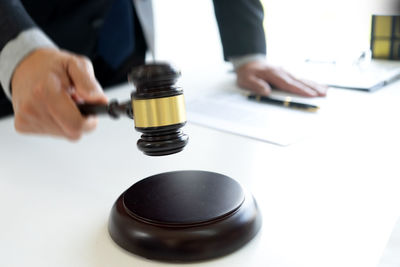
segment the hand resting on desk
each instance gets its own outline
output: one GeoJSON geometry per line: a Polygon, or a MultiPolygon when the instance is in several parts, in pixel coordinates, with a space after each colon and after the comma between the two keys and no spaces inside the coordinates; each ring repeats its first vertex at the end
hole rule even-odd
{"type": "Polygon", "coordinates": [[[262,61],[253,61],[245,64],[236,69],[237,77],[237,84],[241,87],[257,94],[266,96],[270,94],[271,90],[271,85],[282,90],[299,95],[309,97],[325,96],[328,88],[327,86],[318,84],[314,82],[306,80],[298,79],[288,72],[281,68],[262,61]]]}

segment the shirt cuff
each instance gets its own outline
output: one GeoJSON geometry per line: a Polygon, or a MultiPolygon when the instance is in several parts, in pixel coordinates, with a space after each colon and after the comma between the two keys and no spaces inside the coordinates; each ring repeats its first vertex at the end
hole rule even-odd
{"type": "Polygon", "coordinates": [[[228,58],[228,59],[233,65],[235,70],[236,70],[243,65],[250,62],[257,61],[265,61],[266,59],[266,58],[265,54],[250,54],[248,55],[233,57],[228,58]]]}
{"type": "Polygon", "coordinates": [[[0,52],[0,82],[7,97],[11,100],[11,80],[14,72],[19,63],[30,53],[35,50],[39,48],[47,47],[51,47],[55,48],[57,47],[40,29],[36,28],[32,28],[22,32],[14,39],[9,41],[0,52]]]}

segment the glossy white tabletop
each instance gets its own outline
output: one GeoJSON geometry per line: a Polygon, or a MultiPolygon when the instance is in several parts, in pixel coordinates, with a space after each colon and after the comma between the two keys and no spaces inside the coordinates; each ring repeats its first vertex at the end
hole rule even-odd
{"type": "MultiPolygon", "coordinates": [[[[14,131],[12,118],[0,120],[0,266],[14,267],[18,266],[83,266],[104,267],[108,266],[131,267],[164,266],[171,265],[141,258],[126,252],[113,243],[106,230],[110,209],[117,197],[132,184],[148,176],[167,171],[196,169],[218,172],[235,178],[256,197],[263,216],[262,230],[253,241],[235,253],[215,260],[191,264],[187,266],[234,266],[325,267],[350,266],[373,267],[377,264],[400,212],[400,172],[399,163],[400,139],[399,116],[400,82],[373,93],[334,89],[329,92],[318,115],[318,130],[306,139],[286,147],[282,147],[198,126],[189,123],[184,129],[191,139],[183,152],[165,157],[147,157],[137,150],[136,143],[139,136],[129,119],[116,120],[101,118],[97,130],[75,143],[57,139],[20,135],[14,131]]],[[[181,81],[188,97],[195,97],[204,86],[211,87],[219,81],[208,74],[207,82],[189,74],[181,81]]],[[[124,86],[108,92],[111,97],[128,98],[131,88],[124,86]]],[[[226,81],[231,86],[234,81],[226,81]]]]}

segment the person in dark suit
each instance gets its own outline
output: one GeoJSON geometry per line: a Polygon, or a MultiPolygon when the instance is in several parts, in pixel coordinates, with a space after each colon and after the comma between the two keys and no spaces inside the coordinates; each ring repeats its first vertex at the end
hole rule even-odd
{"type": "MultiPolygon", "coordinates": [[[[82,117],[76,106],[75,102],[108,103],[101,87],[113,85],[125,81],[127,72],[134,66],[145,63],[145,52],[154,48],[151,4],[151,0],[61,0],[57,1],[37,0],[1,0],[0,5],[0,81],[3,88],[0,92],[0,114],[10,114],[13,110],[15,117],[15,127],[18,132],[45,134],[61,136],[74,140],[79,138],[84,132],[94,129],[96,125],[96,119],[82,117]]],[[[306,96],[325,96],[326,87],[297,79],[280,68],[267,64],[264,59],[266,52],[265,36],[263,28],[263,9],[259,0],[213,0],[218,25],[224,52],[224,59],[233,62],[237,76],[237,82],[239,86],[263,95],[269,95],[272,85],[287,91],[306,96]]]]}

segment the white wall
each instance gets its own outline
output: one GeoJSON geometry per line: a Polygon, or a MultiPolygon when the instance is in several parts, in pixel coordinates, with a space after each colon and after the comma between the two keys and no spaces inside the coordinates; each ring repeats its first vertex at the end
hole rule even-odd
{"type": "MultiPolygon", "coordinates": [[[[360,52],[369,48],[370,22],[371,13],[387,12],[398,0],[263,0],[266,14],[265,27],[267,34],[268,57],[274,61],[284,61],[288,59],[302,59],[310,57],[314,58],[323,57],[327,58],[354,57],[360,52]]],[[[156,34],[156,49],[157,59],[173,61],[181,66],[192,66],[196,64],[216,65],[222,63],[222,50],[211,0],[153,0],[155,12],[156,34]]]]}
{"type": "Polygon", "coordinates": [[[370,0],[264,0],[265,5],[266,17],[265,27],[268,34],[267,36],[269,52],[271,56],[279,57],[333,57],[353,55],[361,51],[369,48],[369,43],[371,8],[370,0]]]}
{"type": "Polygon", "coordinates": [[[189,65],[203,64],[210,65],[221,64],[223,61],[222,51],[212,3],[212,0],[153,0],[155,16],[156,40],[156,58],[159,60],[166,60],[174,62],[183,68],[189,65]]]}

